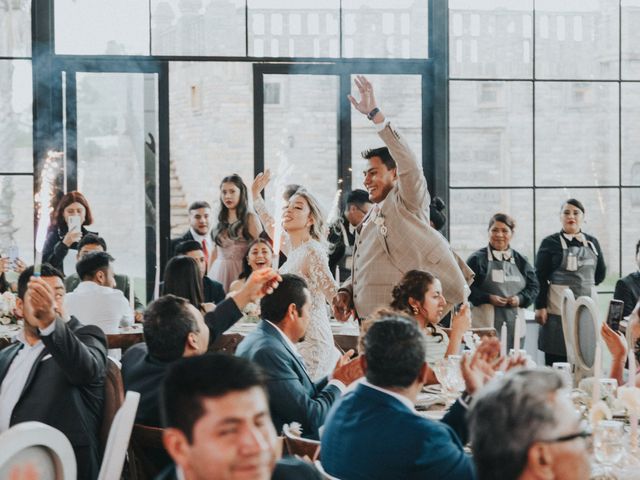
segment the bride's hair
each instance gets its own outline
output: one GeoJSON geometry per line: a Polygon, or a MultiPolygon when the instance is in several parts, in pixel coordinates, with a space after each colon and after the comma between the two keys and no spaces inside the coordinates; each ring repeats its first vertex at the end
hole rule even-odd
{"type": "Polygon", "coordinates": [[[310,209],[310,215],[313,220],[313,223],[310,227],[310,234],[312,238],[323,243],[326,237],[325,222],[319,203],[312,194],[302,187],[301,189],[297,190],[293,196],[299,196],[305,199],[310,209]]]}

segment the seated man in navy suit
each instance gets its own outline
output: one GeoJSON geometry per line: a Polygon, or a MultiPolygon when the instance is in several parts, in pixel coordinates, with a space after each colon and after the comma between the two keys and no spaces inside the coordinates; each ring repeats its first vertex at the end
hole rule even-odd
{"type": "Polygon", "coordinates": [[[315,383],[310,379],[301,356],[297,352],[295,344],[304,338],[310,319],[311,300],[306,282],[299,276],[285,273],[277,290],[263,298],[260,305],[262,319],[255,329],[239,344],[236,355],[252,360],[262,367],[267,377],[267,387],[271,412],[276,429],[280,432],[284,424],[296,421],[302,425],[302,433],[305,437],[317,439],[319,431],[331,406],[350,383],[363,375],[360,359],[350,360],[353,351],[347,352],[338,362],[330,380],[326,377],[315,383]]]}
{"type": "Polygon", "coordinates": [[[481,345],[471,362],[466,356],[461,363],[467,391],[450,409],[441,422],[422,417],[414,408],[417,396],[427,378],[428,368],[425,360],[425,339],[416,322],[406,317],[399,315],[384,317],[372,324],[364,338],[364,366],[366,379],[339,400],[328,415],[321,440],[322,465],[326,472],[343,480],[439,479],[460,480],[473,479],[475,475],[472,459],[462,450],[467,436],[465,417],[466,406],[469,396],[486,380],[479,370],[488,366],[480,356],[488,349],[499,349],[499,342],[481,345]]]}

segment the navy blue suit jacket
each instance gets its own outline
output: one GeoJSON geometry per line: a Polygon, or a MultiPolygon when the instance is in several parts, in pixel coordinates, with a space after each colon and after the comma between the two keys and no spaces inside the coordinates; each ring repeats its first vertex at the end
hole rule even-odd
{"type": "Polygon", "coordinates": [[[277,431],[281,432],[283,424],[295,421],[301,424],[304,437],[317,439],[319,427],[323,425],[326,416],[331,406],[341,393],[336,385],[329,385],[326,377],[318,382],[312,382],[303,364],[281,336],[278,330],[270,324],[262,320],[257,326],[239,345],[236,351],[236,355],[253,361],[261,366],[267,377],[267,387],[272,418],[277,431]]]}
{"type": "Polygon", "coordinates": [[[343,480],[387,480],[434,479],[463,480],[475,478],[474,468],[470,457],[464,453],[459,433],[466,436],[465,428],[461,428],[464,422],[465,408],[456,402],[442,421],[433,421],[420,416],[396,398],[361,383],[352,391],[343,396],[332,409],[327,418],[321,441],[321,461],[326,472],[343,480]]]}

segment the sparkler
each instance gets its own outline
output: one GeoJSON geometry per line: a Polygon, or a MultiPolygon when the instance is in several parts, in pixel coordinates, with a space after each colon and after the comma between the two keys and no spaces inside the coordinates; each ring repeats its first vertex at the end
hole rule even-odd
{"type": "Polygon", "coordinates": [[[272,266],[273,270],[278,270],[279,262],[279,253],[281,248],[281,244],[283,231],[282,220],[285,203],[283,197],[286,186],[289,182],[289,178],[293,170],[293,165],[289,163],[285,155],[281,154],[280,159],[276,173],[274,184],[274,192],[273,203],[275,207],[274,216],[274,229],[273,248],[274,252],[272,266]]]}
{"type": "Polygon", "coordinates": [[[51,219],[51,214],[53,209],[51,203],[54,192],[54,186],[58,165],[57,159],[62,158],[65,154],[59,151],[49,150],[45,159],[40,181],[40,189],[35,195],[34,200],[36,205],[37,217],[37,224],[35,248],[36,252],[34,267],[34,276],[40,276],[41,272],[42,258],[43,249],[51,219]]]}

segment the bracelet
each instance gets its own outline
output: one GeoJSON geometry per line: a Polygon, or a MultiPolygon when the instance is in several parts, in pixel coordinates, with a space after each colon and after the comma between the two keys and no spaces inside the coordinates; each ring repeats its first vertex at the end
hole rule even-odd
{"type": "Polygon", "coordinates": [[[376,107],[375,106],[367,115],[367,119],[371,121],[372,121],[376,114],[380,112],[380,109],[376,107]]]}

